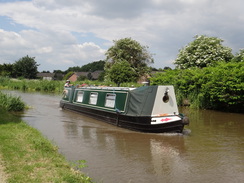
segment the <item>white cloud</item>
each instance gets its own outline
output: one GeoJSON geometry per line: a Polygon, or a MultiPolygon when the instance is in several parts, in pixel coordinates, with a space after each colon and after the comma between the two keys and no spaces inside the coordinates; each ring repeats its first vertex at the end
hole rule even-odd
{"type": "Polygon", "coordinates": [[[226,44],[236,50],[243,47],[244,37],[242,33],[244,28],[244,13],[242,9],[244,2],[240,0],[226,1],[228,0],[217,0],[213,1],[209,0],[137,0],[133,1],[129,0],[120,1],[108,0],[92,0],[88,1],[82,0],[51,0],[47,1],[37,0],[28,1],[5,3],[0,3],[0,16],[9,17],[12,24],[16,27],[20,25],[24,27],[21,31],[15,31],[13,25],[11,29],[7,29],[7,25],[0,23],[0,63],[14,61],[26,55],[36,57],[36,61],[40,63],[40,70],[49,70],[58,69],[65,70],[69,67],[86,64],[93,61],[105,58],[104,54],[108,47],[112,45],[112,41],[126,37],[130,37],[138,41],[142,44],[150,47],[150,51],[155,54],[155,67],[163,67],[167,66],[174,67],[172,62],[176,57],[179,49],[191,42],[196,34],[206,34],[209,36],[215,36],[224,39],[226,44]]]}

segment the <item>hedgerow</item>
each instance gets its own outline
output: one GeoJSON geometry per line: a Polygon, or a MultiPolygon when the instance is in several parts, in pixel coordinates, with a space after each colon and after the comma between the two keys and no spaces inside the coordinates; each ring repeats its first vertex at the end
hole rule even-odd
{"type": "Polygon", "coordinates": [[[151,83],[154,85],[165,85],[167,84],[174,85],[177,97],[177,101],[179,105],[184,105],[185,101],[189,101],[189,102],[192,107],[204,109],[211,109],[234,112],[244,112],[244,62],[239,62],[237,63],[231,62],[227,63],[220,63],[214,67],[206,67],[201,69],[197,68],[193,68],[184,70],[175,69],[177,70],[167,70],[166,72],[157,74],[151,78],[151,83]]]}

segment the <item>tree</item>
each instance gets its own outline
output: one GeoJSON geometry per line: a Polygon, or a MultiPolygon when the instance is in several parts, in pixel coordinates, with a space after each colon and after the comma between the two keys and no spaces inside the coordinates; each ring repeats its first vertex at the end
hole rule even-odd
{"type": "Polygon", "coordinates": [[[172,70],[170,67],[166,66],[165,66],[163,70],[172,70]]]}
{"type": "Polygon", "coordinates": [[[244,49],[240,49],[238,53],[236,53],[236,54],[232,60],[234,62],[243,62],[244,60],[244,49]]]}
{"type": "Polygon", "coordinates": [[[99,60],[101,61],[95,61],[82,66],[82,67],[77,66],[73,67],[69,67],[68,70],[65,71],[65,73],[67,73],[71,71],[74,72],[93,72],[99,70],[104,70],[105,61],[99,60]]]}
{"type": "Polygon", "coordinates": [[[86,72],[93,72],[99,70],[104,70],[105,61],[101,60],[99,61],[97,61],[90,63],[87,64],[82,66],[81,69],[81,71],[86,72]]]}
{"type": "Polygon", "coordinates": [[[114,42],[114,46],[110,47],[105,54],[106,56],[105,71],[109,71],[112,67],[112,66],[118,62],[123,62],[121,63],[129,62],[128,67],[130,67],[132,72],[134,77],[135,75],[138,79],[141,75],[142,76],[149,72],[149,67],[146,65],[154,62],[153,61],[152,54],[149,53],[147,49],[149,48],[147,46],[143,46],[138,42],[129,38],[125,38],[115,41],[114,42]]]}
{"type": "Polygon", "coordinates": [[[120,60],[122,61],[118,61],[112,65],[109,71],[108,70],[108,75],[111,80],[117,84],[117,86],[120,86],[121,83],[127,82],[131,82],[136,80],[137,76],[136,77],[135,73],[128,62],[124,60],[120,60]]]}
{"type": "Polygon", "coordinates": [[[67,73],[63,78],[65,80],[69,79],[74,73],[75,72],[71,71],[67,73]]]}
{"type": "Polygon", "coordinates": [[[204,67],[216,65],[216,63],[221,62],[229,62],[233,58],[233,54],[231,52],[231,48],[226,47],[222,45],[223,40],[220,39],[216,37],[209,37],[202,35],[200,36],[195,36],[195,40],[187,45],[187,46],[181,49],[176,60],[175,60],[174,64],[176,64],[176,68],[183,69],[185,69],[193,67],[203,68],[204,67]]]}
{"type": "Polygon", "coordinates": [[[23,57],[17,61],[13,64],[14,77],[23,77],[28,79],[32,79],[36,78],[38,72],[37,67],[38,69],[39,64],[36,63],[35,58],[36,57],[29,57],[28,55],[24,57],[23,57]]]}
{"type": "Polygon", "coordinates": [[[86,76],[80,75],[77,79],[77,81],[83,81],[87,79],[87,77],[86,76]]]}
{"type": "Polygon", "coordinates": [[[3,76],[12,76],[13,70],[13,64],[9,64],[11,63],[7,64],[5,62],[2,66],[0,63],[0,75],[3,76]]]}

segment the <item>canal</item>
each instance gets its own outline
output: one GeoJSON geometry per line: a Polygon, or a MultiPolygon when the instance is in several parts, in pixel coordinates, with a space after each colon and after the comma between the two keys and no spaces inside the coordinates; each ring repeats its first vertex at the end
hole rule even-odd
{"type": "Polygon", "coordinates": [[[59,109],[59,104],[60,96],[35,93],[24,93],[16,91],[11,91],[11,93],[22,98],[31,108],[22,115],[22,119],[32,126],[40,131],[55,144],[59,147],[59,151],[70,161],[85,160],[88,167],[82,169],[83,172],[92,178],[95,182],[114,183],[147,183],[151,182],[160,183],[204,182],[213,183],[238,183],[244,181],[244,114],[225,113],[216,111],[180,109],[181,112],[187,114],[190,120],[190,126],[187,126],[183,134],[150,134],[135,132],[131,131],[107,124],[98,120],[68,111],[59,109]]]}

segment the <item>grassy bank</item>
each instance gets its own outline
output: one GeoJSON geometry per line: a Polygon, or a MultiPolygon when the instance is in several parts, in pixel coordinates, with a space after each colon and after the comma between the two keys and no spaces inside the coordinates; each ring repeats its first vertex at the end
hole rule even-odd
{"type": "MultiPolygon", "coordinates": [[[[60,93],[62,92],[64,87],[65,81],[59,81],[51,80],[53,81],[43,80],[33,80],[21,79],[23,80],[13,79],[9,78],[0,76],[0,89],[19,90],[26,91],[30,91],[47,92],[60,93]]],[[[79,81],[73,82],[72,83],[74,86],[83,84],[84,83],[85,83],[92,86],[117,86],[115,83],[111,82],[104,82],[96,81],[87,80],[83,81],[79,81]]],[[[124,87],[131,87],[132,85],[136,87],[141,86],[141,84],[135,83],[122,83],[121,86],[124,87]]]]}
{"type": "Polygon", "coordinates": [[[0,88],[4,89],[15,90],[29,91],[48,92],[59,92],[63,91],[64,82],[62,81],[56,81],[38,80],[30,80],[24,79],[20,80],[16,79],[12,79],[7,77],[0,77],[0,88]]]}

